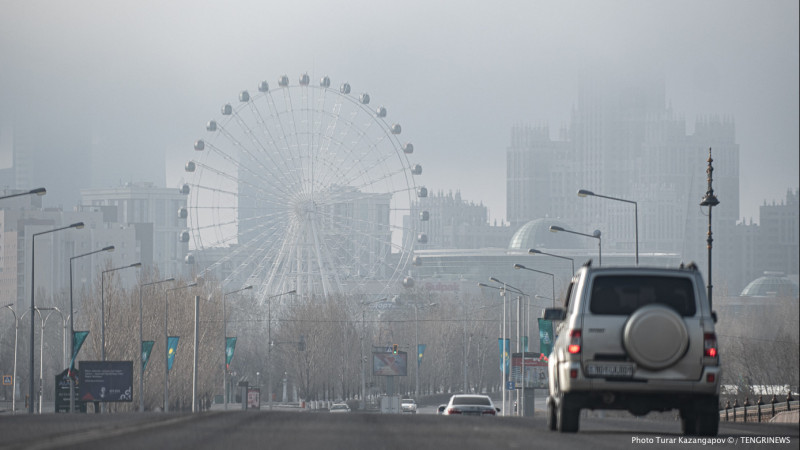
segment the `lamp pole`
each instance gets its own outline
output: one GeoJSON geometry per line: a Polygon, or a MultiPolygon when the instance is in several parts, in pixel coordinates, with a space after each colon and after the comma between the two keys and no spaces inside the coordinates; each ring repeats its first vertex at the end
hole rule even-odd
{"type": "Polygon", "coordinates": [[[144,369],[142,353],[143,335],[143,298],[142,293],[144,287],[160,284],[162,283],[174,281],[174,276],[166,279],[142,284],[139,287],[139,314],[139,341],[140,345],[139,360],[140,373],[139,382],[139,412],[144,412],[144,385],[143,381],[144,375],[144,369]]]}
{"type": "MultiPolygon", "coordinates": [[[[496,277],[490,277],[490,281],[504,285],[501,291],[504,301],[503,316],[503,351],[504,357],[502,366],[503,372],[503,399],[504,405],[503,412],[506,408],[505,402],[506,398],[505,394],[506,388],[505,386],[507,373],[506,366],[505,344],[506,328],[505,324],[506,320],[506,298],[505,293],[507,289],[511,289],[514,292],[520,295],[524,295],[524,293],[519,289],[495,278],[496,277]]],[[[519,340],[518,338],[517,343],[518,351],[519,349],[519,340]]],[[[509,314],[509,323],[511,319],[511,314],[509,314]]],[[[517,326],[519,327],[519,316],[517,326]]],[[[503,415],[505,415],[504,411],[503,415]]]]}
{"type": "Polygon", "coordinates": [[[565,229],[562,227],[553,225],[549,227],[549,231],[554,232],[565,232],[569,233],[583,236],[593,238],[598,240],[598,255],[599,257],[598,266],[602,266],[602,261],[601,238],[601,234],[600,230],[596,230],[591,234],[587,234],[565,229]]]}
{"type": "Polygon", "coordinates": [[[552,289],[553,307],[555,307],[555,301],[554,278],[554,274],[534,269],[530,268],[527,267],[521,264],[514,264],[514,269],[522,269],[551,276],[552,285],[552,289]]]}
{"type": "MultiPolygon", "coordinates": [[[[44,332],[47,320],[53,312],[58,312],[62,319],[62,322],[65,326],[65,319],[60,310],[56,307],[36,307],[37,313],[39,313],[41,324],[40,347],[40,372],[38,396],[39,404],[39,414],[42,414],[43,398],[43,354],[44,332]],[[51,311],[46,315],[42,317],[41,311],[51,311]]],[[[64,347],[64,341],[62,341],[62,347],[64,347]]]]}
{"type": "Polygon", "coordinates": [[[141,263],[137,262],[129,265],[110,269],[102,271],[101,276],[101,357],[102,361],[106,361],[105,350],[105,329],[104,286],[104,278],[106,273],[108,273],[124,269],[129,268],[141,267],[141,263]]]}
{"type": "Polygon", "coordinates": [[[627,203],[633,203],[635,210],[635,263],[637,267],[639,265],[638,234],[638,202],[614,197],[597,194],[591,191],[582,189],[578,191],[578,196],[581,197],[593,196],[627,203]]]}
{"type": "Polygon", "coordinates": [[[247,290],[253,289],[253,285],[248,285],[243,288],[225,293],[223,293],[223,358],[222,362],[223,376],[223,401],[225,410],[227,410],[228,403],[227,382],[227,331],[226,308],[226,296],[232,294],[247,290]]]}
{"type": "Polygon", "coordinates": [[[708,230],[707,235],[708,265],[708,277],[707,294],[710,307],[712,304],[712,291],[713,287],[712,280],[712,244],[713,240],[712,235],[712,207],[716,206],[720,203],[714,193],[712,185],[713,179],[713,168],[712,164],[713,160],[711,156],[711,148],[709,148],[709,155],[707,161],[708,165],[706,170],[707,176],[707,191],[699,206],[708,206],[708,230]]]}
{"type": "Polygon", "coordinates": [[[164,412],[169,412],[169,364],[169,353],[168,330],[168,292],[198,286],[197,281],[186,285],[173,288],[165,289],[165,320],[164,324],[165,348],[165,362],[164,405],[164,412]]]}
{"type": "Polygon", "coordinates": [[[19,322],[22,318],[17,319],[16,313],[12,307],[14,303],[3,306],[10,310],[14,316],[15,330],[13,370],[12,381],[12,414],[16,413],[15,405],[16,391],[16,385],[17,381],[16,376],[17,351],[19,322]]]}
{"type": "MultiPolygon", "coordinates": [[[[31,318],[30,345],[30,377],[33,378],[35,372],[34,351],[34,331],[35,321],[33,316],[33,312],[35,308],[35,241],[36,237],[42,235],[73,228],[80,229],[84,227],[84,222],[78,222],[69,225],[33,234],[31,240],[32,244],[31,261],[31,306],[30,304],[31,318]]],[[[29,395],[30,401],[28,407],[28,413],[33,415],[34,411],[33,401],[34,395],[34,387],[31,381],[29,388],[29,395]]]]}
{"type": "Polygon", "coordinates": [[[35,195],[42,196],[46,194],[46,189],[42,187],[43,188],[38,188],[23,192],[2,196],[0,196],[0,200],[22,196],[27,195],[35,195]]]}
{"type": "Polygon", "coordinates": [[[533,249],[529,249],[529,254],[535,255],[538,254],[554,257],[569,260],[571,263],[571,274],[570,276],[574,275],[575,271],[574,266],[574,259],[572,258],[567,257],[554,254],[545,252],[535,249],[531,248],[533,249]]]}
{"type": "Polygon", "coordinates": [[[69,317],[70,327],[70,359],[68,375],[70,386],[70,407],[69,412],[74,413],[75,406],[74,395],[75,382],[72,375],[74,364],[73,354],[75,355],[74,319],[73,286],[73,261],[79,258],[106,251],[113,252],[115,248],[114,246],[108,246],[101,249],[75,256],[69,258],[70,298],[70,313],[69,317]]]}
{"type": "Polygon", "coordinates": [[[297,293],[296,289],[292,289],[292,290],[282,293],[270,296],[267,297],[268,309],[268,356],[267,360],[268,382],[268,404],[269,410],[272,410],[272,381],[271,356],[271,352],[273,344],[271,337],[271,300],[285,295],[293,295],[297,293]]]}

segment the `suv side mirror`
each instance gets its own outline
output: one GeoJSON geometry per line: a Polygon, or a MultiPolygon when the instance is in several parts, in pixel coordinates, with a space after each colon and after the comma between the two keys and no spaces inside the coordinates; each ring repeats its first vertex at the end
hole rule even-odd
{"type": "Polygon", "coordinates": [[[563,321],[566,317],[566,311],[562,308],[546,308],[543,314],[543,319],[547,320],[556,321],[563,321]]]}
{"type": "Polygon", "coordinates": [[[716,311],[712,311],[711,314],[711,316],[715,324],[717,323],[718,319],[716,311]]]}

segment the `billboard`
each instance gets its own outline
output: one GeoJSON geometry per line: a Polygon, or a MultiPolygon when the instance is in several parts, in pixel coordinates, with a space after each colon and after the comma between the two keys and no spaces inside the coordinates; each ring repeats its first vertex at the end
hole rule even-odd
{"type": "MultiPolygon", "coordinates": [[[[525,371],[524,375],[525,381],[524,386],[526,389],[531,388],[546,389],[549,387],[548,382],[547,361],[543,360],[540,353],[528,352],[524,352],[524,361],[525,371]]],[[[514,382],[515,388],[520,389],[523,387],[522,378],[523,353],[512,353],[511,360],[511,380],[514,382]]]]}
{"type": "Polygon", "coordinates": [[[407,352],[399,351],[395,354],[390,352],[373,352],[373,375],[378,376],[407,376],[407,352]]]}
{"type": "Polygon", "coordinates": [[[80,371],[79,375],[80,395],[81,401],[118,402],[132,402],[133,368],[133,361],[81,361],[79,365],[80,371]]]}

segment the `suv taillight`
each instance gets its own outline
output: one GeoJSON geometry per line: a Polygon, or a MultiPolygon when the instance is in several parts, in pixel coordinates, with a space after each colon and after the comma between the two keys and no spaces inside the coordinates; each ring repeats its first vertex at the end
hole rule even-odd
{"type": "Polygon", "coordinates": [[[717,357],[717,341],[715,333],[704,333],[704,356],[709,357],[717,357]]]}
{"type": "Polygon", "coordinates": [[[581,349],[581,329],[573,329],[569,331],[570,340],[567,349],[570,354],[576,354],[580,353],[581,349]]]}
{"type": "Polygon", "coordinates": [[[459,410],[454,408],[449,408],[447,411],[448,415],[461,414],[463,413],[459,410]]]}

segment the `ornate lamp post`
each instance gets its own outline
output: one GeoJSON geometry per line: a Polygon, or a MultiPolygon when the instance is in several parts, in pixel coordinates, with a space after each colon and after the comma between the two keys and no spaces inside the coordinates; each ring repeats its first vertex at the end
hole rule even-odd
{"type": "Polygon", "coordinates": [[[712,291],[713,287],[712,280],[712,244],[713,240],[712,235],[712,207],[716,206],[720,203],[714,193],[712,185],[713,177],[713,168],[712,164],[713,160],[711,156],[711,148],[709,148],[709,155],[707,160],[708,166],[706,170],[707,176],[707,191],[699,206],[708,206],[708,228],[707,235],[708,265],[708,277],[707,294],[710,307],[712,304],[712,291]]]}

